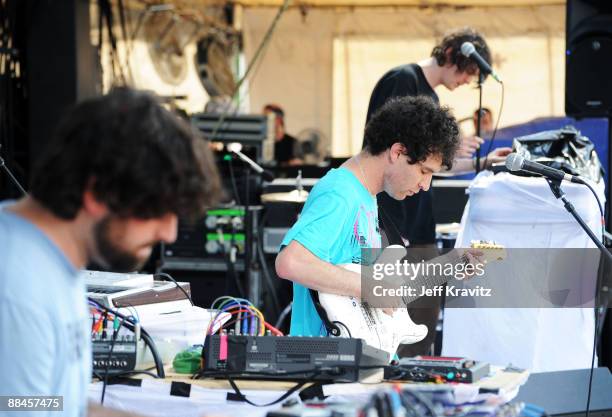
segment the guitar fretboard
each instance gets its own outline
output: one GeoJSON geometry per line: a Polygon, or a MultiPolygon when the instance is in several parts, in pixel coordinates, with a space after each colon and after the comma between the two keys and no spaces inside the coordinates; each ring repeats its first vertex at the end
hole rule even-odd
{"type": "MultiPolygon", "coordinates": [[[[407,285],[417,290],[415,296],[403,296],[402,298],[405,304],[408,304],[422,297],[422,288],[434,288],[445,284],[456,276],[452,274],[443,274],[445,268],[441,267],[441,274],[436,274],[432,275],[428,274],[420,274],[406,282],[407,285]]],[[[469,259],[466,253],[464,253],[455,258],[451,258],[447,260],[447,264],[456,265],[466,265],[469,263],[469,259]]]]}

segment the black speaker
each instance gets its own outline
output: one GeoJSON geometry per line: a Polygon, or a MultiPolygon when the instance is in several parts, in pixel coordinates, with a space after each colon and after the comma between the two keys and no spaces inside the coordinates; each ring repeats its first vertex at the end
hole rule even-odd
{"type": "Polygon", "coordinates": [[[58,122],[73,105],[82,100],[100,95],[102,88],[98,51],[91,43],[90,0],[66,0],[62,1],[42,0],[28,0],[28,26],[26,55],[29,72],[28,83],[29,105],[29,141],[30,163],[34,164],[38,157],[43,151],[58,122]]]}
{"type": "Polygon", "coordinates": [[[568,116],[579,118],[584,117],[607,117],[612,114],[612,57],[612,4],[607,0],[567,0],[566,30],[566,70],[565,111],[568,116]]]}

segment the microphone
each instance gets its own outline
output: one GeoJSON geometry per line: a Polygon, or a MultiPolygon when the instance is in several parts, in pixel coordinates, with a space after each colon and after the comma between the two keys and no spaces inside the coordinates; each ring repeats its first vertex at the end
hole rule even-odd
{"type": "Polygon", "coordinates": [[[561,181],[563,180],[581,184],[586,184],[580,177],[568,174],[560,170],[535,162],[526,159],[516,153],[512,153],[507,156],[505,164],[506,168],[512,173],[520,171],[525,171],[531,173],[537,174],[549,179],[561,181]]]}
{"type": "Polygon", "coordinates": [[[477,52],[475,47],[473,43],[469,42],[464,42],[461,46],[460,50],[463,55],[473,60],[477,64],[479,68],[481,73],[485,74],[490,74],[494,79],[500,83],[502,83],[501,79],[498,74],[494,71],[488,62],[477,52]]]}
{"type": "Polygon", "coordinates": [[[246,155],[241,152],[243,146],[239,143],[234,142],[227,145],[227,149],[231,152],[235,154],[242,160],[248,164],[254,171],[261,175],[264,180],[271,183],[274,179],[274,175],[259,165],[246,155]]]}

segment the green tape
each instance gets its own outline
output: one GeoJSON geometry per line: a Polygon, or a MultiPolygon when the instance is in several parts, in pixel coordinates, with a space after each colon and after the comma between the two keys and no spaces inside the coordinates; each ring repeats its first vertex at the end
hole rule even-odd
{"type": "Polygon", "coordinates": [[[183,374],[193,374],[200,369],[200,363],[202,352],[202,346],[193,346],[190,348],[177,353],[173,361],[173,367],[175,372],[183,374]]]}
{"type": "Polygon", "coordinates": [[[213,209],[215,210],[211,210],[207,211],[207,215],[218,216],[237,216],[239,217],[244,216],[245,213],[244,209],[213,209]]]}

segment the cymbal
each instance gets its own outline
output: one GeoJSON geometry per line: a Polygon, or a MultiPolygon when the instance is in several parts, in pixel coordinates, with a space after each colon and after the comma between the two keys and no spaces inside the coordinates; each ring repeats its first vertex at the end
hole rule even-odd
{"type": "Polygon", "coordinates": [[[304,190],[300,191],[298,190],[294,190],[289,192],[284,192],[261,194],[261,202],[278,202],[299,203],[303,203],[307,200],[309,193],[304,190]]]}

